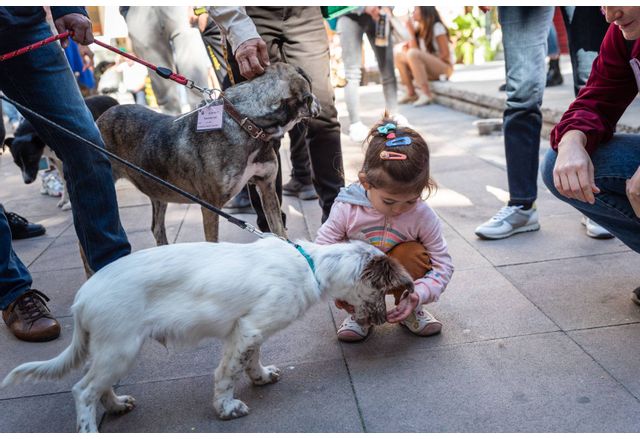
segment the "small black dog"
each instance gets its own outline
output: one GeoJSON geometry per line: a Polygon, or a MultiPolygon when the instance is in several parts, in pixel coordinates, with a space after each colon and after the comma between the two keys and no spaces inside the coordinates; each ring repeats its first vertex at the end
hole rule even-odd
{"type": "MultiPolygon", "coordinates": [[[[53,151],[48,148],[40,137],[31,123],[25,119],[18,127],[15,132],[13,137],[9,137],[4,140],[3,144],[9,147],[11,153],[15,164],[21,169],[23,180],[26,184],[32,183],[37,177],[41,157],[45,155],[49,158],[58,171],[59,175],[63,176],[62,163],[57,157],[53,151]]],[[[85,99],[85,102],[95,120],[108,109],[118,104],[118,101],[109,96],[92,96],[85,99]]],[[[63,196],[58,206],[66,210],[71,209],[65,184],[63,196]]]]}

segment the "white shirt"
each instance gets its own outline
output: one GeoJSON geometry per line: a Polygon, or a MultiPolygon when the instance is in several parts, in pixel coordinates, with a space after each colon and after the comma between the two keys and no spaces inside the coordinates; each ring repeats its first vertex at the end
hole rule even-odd
{"type": "MultiPolygon", "coordinates": [[[[447,31],[444,25],[440,22],[435,22],[433,28],[433,34],[432,47],[436,56],[440,57],[440,53],[439,47],[436,41],[437,37],[443,35],[447,36],[447,31]]],[[[448,43],[449,47],[449,56],[451,65],[454,65],[456,60],[454,51],[452,49],[451,44],[448,43]]],[[[431,52],[427,50],[424,39],[420,38],[416,38],[419,40],[419,46],[421,50],[431,53],[431,52]]]]}

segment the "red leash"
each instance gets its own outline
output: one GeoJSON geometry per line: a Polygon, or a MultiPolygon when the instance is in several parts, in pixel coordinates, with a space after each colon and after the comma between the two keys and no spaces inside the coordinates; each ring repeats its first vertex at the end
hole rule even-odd
{"type": "MultiPolygon", "coordinates": [[[[165,79],[169,79],[174,81],[189,88],[194,88],[201,92],[206,92],[211,96],[211,91],[202,87],[197,86],[194,82],[179,74],[172,72],[169,68],[156,66],[150,63],[125,52],[115,47],[95,39],[94,43],[143,65],[154,71],[160,76],[165,79]]],[[[66,31],[62,33],[45,39],[8,53],[0,55],[0,62],[7,60],[44,46],[45,45],[74,35],[70,31],[66,31]]]]}
{"type": "Polygon", "coordinates": [[[4,61],[23,54],[30,51],[41,47],[45,45],[64,38],[70,36],[70,30],[62,33],[45,39],[32,44],[11,52],[1,55],[0,56],[0,62],[4,61]]]}

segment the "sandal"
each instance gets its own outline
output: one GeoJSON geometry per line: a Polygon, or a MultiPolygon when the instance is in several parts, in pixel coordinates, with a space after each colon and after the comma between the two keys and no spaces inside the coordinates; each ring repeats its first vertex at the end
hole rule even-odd
{"type": "Polygon", "coordinates": [[[338,340],[345,342],[357,342],[365,340],[370,335],[372,326],[363,326],[358,324],[354,319],[352,315],[348,315],[338,329],[337,334],[338,340]]]}

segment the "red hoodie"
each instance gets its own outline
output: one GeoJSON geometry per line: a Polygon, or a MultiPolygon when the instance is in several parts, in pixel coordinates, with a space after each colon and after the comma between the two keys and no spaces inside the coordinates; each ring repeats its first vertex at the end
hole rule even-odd
{"type": "Polygon", "coordinates": [[[629,43],[625,40],[619,27],[613,24],[609,28],[602,43],[598,57],[594,61],[591,73],[586,84],[580,91],[577,97],[551,132],[550,140],[552,148],[556,150],[559,142],[567,131],[578,130],[584,133],[587,138],[586,150],[591,154],[599,144],[607,142],[613,135],[617,122],[638,93],[640,81],[640,61],[636,60],[640,51],[640,39],[629,43]],[[636,62],[638,68],[635,75],[632,66],[636,62]]]}

